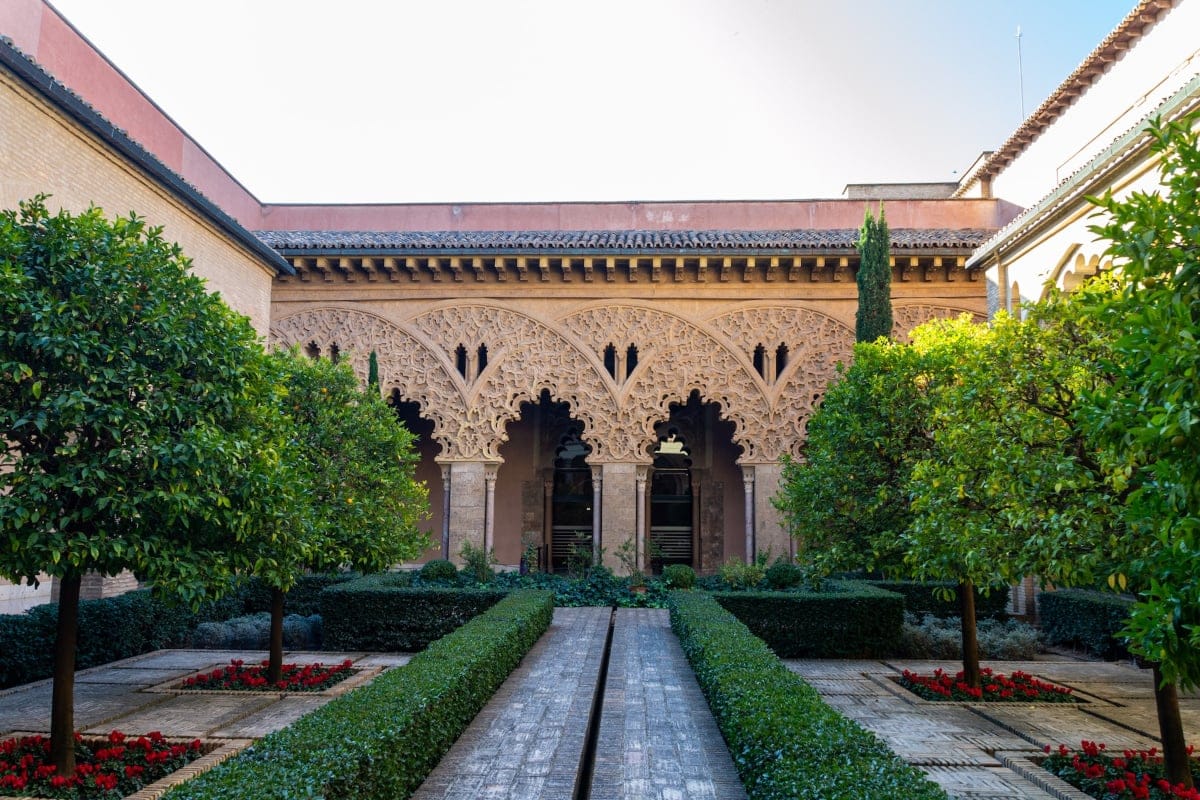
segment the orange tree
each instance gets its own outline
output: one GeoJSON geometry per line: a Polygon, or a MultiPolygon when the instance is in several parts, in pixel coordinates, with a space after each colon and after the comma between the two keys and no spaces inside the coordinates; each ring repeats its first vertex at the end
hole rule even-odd
{"type": "Polygon", "coordinates": [[[179,249],[135,216],[110,221],[95,207],[81,214],[49,213],[41,196],[0,214],[0,501],[0,575],[30,582],[47,573],[60,581],[51,720],[52,759],[60,774],[74,774],[73,689],[78,603],[82,576],[89,570],[112,576],[125,569],[195,604],[228,585],[238,547],[261,510],[231,500],[231,487],[258,482],[258,492],[239,492],[249,498],[270,495],[269,474],[243,424],[258,403],[262,383],[254,367],[257,338],[248,321],[205,290],[179,249]]]}
{"type": "Polygon", "coordinates": [[[1115,291],[1081,297],[1088,314],[1111,331],[1115,342],[1107,366],[1114,379],[1090,395],[1078,418],[1102,451],[1111,487],[1126,496],[1122,506],[1128,533],[1112,545],[1119,567],[1113,582],[1128,584],[1138,597],[1125,630],[1129,649],[1154,665],[1159,719],[1169,780],[1192,785],[1178,712],[1176,686],[1200,687],[1200,145],[1196,130],[1200,115],[1165,124],[1156,121],[1149,129],[1153,151],[1160,156],[1160,191],[1134,193],[1121,201],[1109,196],[1094,201],[1107,215],[1092,231],[1108,242],[1107,253],[1113,258],[1115,291]]]}
{"type": "Polygon", "coordinates": [[[429,544],[427,535],[418,530],[417,523],[428,514],[426,486],[416,480],[413,438],[372,385],[364,391],[347,363],[307,359],[293,350],[275,352],[265,357],[265,368],[276,388],[270,408],[259,410],[263,435],[278,448],[278,483],[290,487],[270,501],[270,510],[258,516],[259,535],[251,539],[248,570],[272,588],[270,654],[267,679],[272,682],[281,680],[283,610],[286,593],[305,570],[324,571],[349,568],[375,572],[418,556],[429,544]]]}

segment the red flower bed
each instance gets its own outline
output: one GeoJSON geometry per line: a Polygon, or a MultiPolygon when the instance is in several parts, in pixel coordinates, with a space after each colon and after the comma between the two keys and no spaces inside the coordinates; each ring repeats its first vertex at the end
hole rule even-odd
{"type": "Polygon", "coordinates": [[[987,668],[982,669],[983,683],[981,689],[973,689],[963,679],[964,673],[960,671],[953,677],[939,668],[931,675],[922,675],[905,670],[899,680],[900,685],[927,700],[942,701],[1031,702],[1076,702],[1071,689],[1057,686],[1043,682],[1024,672],[1016,671],[1007,676],[987,668]]]}
{"type": "MultiPolygon", "coordinates": [[[[1062,744],[1055,750],[1046,745],[1047,756],[1042,763],[1043,767],[1092,797],[1105,800],[1200,800],[1200,791],[1185,788],[1181,785],[1172,785],[1164,778],[1163,759],[1156,747],[1146,751],[1125,750],[1120,756],[1106,752],[1106,745],[1083,740],[1080,751],[1073,751],[1062,744]]],[[[1192,759],[1192,771],[1194,779],[1200,786],[1200,763],[1192,759]]],[[[1190,745],[1187,753],[1192,754],[1193,749],[1190,745]]]]}
{"type": "Polygon", "coordinates": [[[193,689],[254,691],[321,691],[339,683],[354,673],[351,661],[347,659],[339,664],[327,666],[318,663],[305,665],[283,664],[281,681],[270,683],[266,677],[268,662],[264,661],[254,666],[245,666],[243,660],[234,660],[226,667],[185,679],[180,688],[193,689]]]}
{"type": "Polygon", "coordinates": [[[205,749],[199,739],[187,744],[169,743],[157,731],[140,737],[129,737],[118,731],[114,731],[98,743],[85,741],[76,733],[76,774],[70,777],[59,775],[55,767],[49,763],[50,739],[39,735],[0,741],[0,795],[10,795],[83,800],[124,797],[179,769],[202,755],[205,749]]]}

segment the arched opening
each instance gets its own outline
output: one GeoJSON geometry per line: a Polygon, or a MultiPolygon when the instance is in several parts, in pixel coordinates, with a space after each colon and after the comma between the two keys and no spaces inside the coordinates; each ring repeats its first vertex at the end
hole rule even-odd
{"type": "Polygon", "coordinates": [[[569,565],[591,556],[593,537],[593,486],[587,457],[591,449],[582,439],[584,424],[571,416],[569,403],[553,401],[548,391],[543,390],[537,401],[521,403],[519,417],[507,425],[508,440],[498,450],[504,460],[497,471],[493,545],[498,563],[517,566],[527,547],[538,551],[540,570],[566,571],[569,565]]]}
{"type": "Polygon", "coordinates": [[[741,467],[736,463],[742,449],[733,442],[735,424],[721,417],[719,403],[703,401],[698,392],[693,391],[685,403],[671,403],[669,417],[655,426],[656,442],[651,451],[653,460],[648,484],[646,518],[648,522],[647,560],[655,574],[670,563],[685,563],[702,572],[714,572],[729,558],[745,559],[745,504],[741,467]]]}
{"type": "Polygon", "coordinates": [[[638,363],[638,349],[636,345],[630,344],[627,349],[626,358],[626,365],[625,378],[628,378],[634,371],[638,363]]]}
{"type": "Polygon", "coordinates": [[[315,360],[320,357],[320,348],[314,341],[310,341],[305,348],[305,353],[310,359],[315,360]]]}
{"type": "Polygon", "coordinates": [[[617,379],[616,350],[614,345],[611,343],[605,348],[603,358],[605,368],[612,378],[617,379]]]}
{"type": "Polygon", "coordinates": [[[330,360],[335,364],[339,363],[340,357],[340,347],[335,343],[330,345],[329,352],[330,350],[330,360]]]}
{"type": "Polygon", "coordinates": [[[398,389],[392,389],[387,401],[395,412],[399,420],[416,438],[415,448],[418,456],[415,478],[426,483],[431,515],[430,519],[421,523],[421,529],[430,535],[430,547],[417,560],[421,562],[442,557],[441,542],[444,513],[444,491],[440,465],[434,460],[442,448],[433,437],[434,422],[420,414],[420,404],[403,399],[398,389]]]}
{"type": "Polygon", "coordinates": [[[763,344],[759,343],[756,347],[753,353],[753,364],[754,368],[759,375],[765,379],[767,377],[765,373],[765,348],[763,344]]]}
{"type": "Polygon", "coordinates": [[[783,373],[788,363],[789,349],[785,343],[781,343],[776,350],[775,365],[775,370],[776,380],[783,373]]]}
{"type": "Polygon", "coordinates": [[[477,350],[477,360],[478,366],[477,375],[482,373],[488,365],[488,349],[486,345],[480,344],[477,350]]]}
{"type": "Polygon", "coordinates": [[[463,344],[459,344],[455,351],[455,362],[456,368],[462,377],[466,378],[468,369],[467,351],[463,344]]]}

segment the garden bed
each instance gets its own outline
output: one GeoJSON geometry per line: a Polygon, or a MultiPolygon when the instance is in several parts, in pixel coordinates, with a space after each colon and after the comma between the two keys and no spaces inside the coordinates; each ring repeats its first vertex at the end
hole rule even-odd
{"type": "MultiPolygon", "coordinates": [[[[1121,754],[1109,753],[1104,744],[1084,740],[1079,750],[1073,750],[1062,744],[1057,749],[1046,746],[1046,756],[1041,762],[1042,768],[1092,797],[1104,800],[1200,800],[1200,791],[1171,785],[1164,777],[1163,757],[1155,747],[1145,751],[1124,750],[1121,754]]],[[[1191,767],[1194,781],[1200,787],[1200,762],[1192,758],[1191,767]]]]}
{"type": "Polygon", "coordinates": [[[1082,701],[1075,697],[1071,688],[1048,683],[1022,671],[1013,671],[1009,676],[984,667],[981,671],[983,677],[981,689],[973,689],[963,679],[964,673],[960,671],[953,676],[938,667],[932,675],[924,675],[905,670],[895,681],[898,685],[926,701],[935,702],[1014,702],[1077,703],[1082,701]]]}
{"type": "Polygon", "coordinates": [[[199,673],[174,685],[176,689],[196,691],[273,692],[320,692],[333,687],[359,672],[352,668],[352,661],[347,659],[337,664],[327,666],[320,663],[282,665],[282,680],[272,683],[266,678],[268,660],[248,667],[241,659],[235,659],[225,667],[199,673]]]}

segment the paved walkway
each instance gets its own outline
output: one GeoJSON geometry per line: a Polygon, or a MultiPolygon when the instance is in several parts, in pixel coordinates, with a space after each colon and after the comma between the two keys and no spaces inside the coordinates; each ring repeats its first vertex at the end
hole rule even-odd
{"type": "Polygon", "coordinates": [[[746,796],[727,748],[669,622],[668,611],[655,609],[617,609],[590,795],[593,800],[640,800],[644,798],[680,800],[737,800],[746,796]]]}
{"type": "MultiPolygon", "coordinates": [[[[1145,749],[1159,745],[1150,673],[1125,664],[1083,662],[1053,657],[1033,662],[997,662],[986,664],[1001,672],[1023,671],[1070,688],[1086,703],[1070,704],[929,703],[900,688],[894,679],[905,669],[927,673],[939,666],[953,673],[962,668],[958,662],[793,660],[785,662],[823,695],[828,704],[877,734],[902,758],[925,771],[953,796],[967,800],[1010,800],[1014,798],[1086,800],[1085,796],[1036,766],[1029,758],[1040,756],[1045,745],[1077,747],[1082,739],[1106,743],[1110,750],[1145,749]]],[[[1200,742],[1200,697],[1191,694],[1180,701],[1188,741],[1200,742]]]]}

